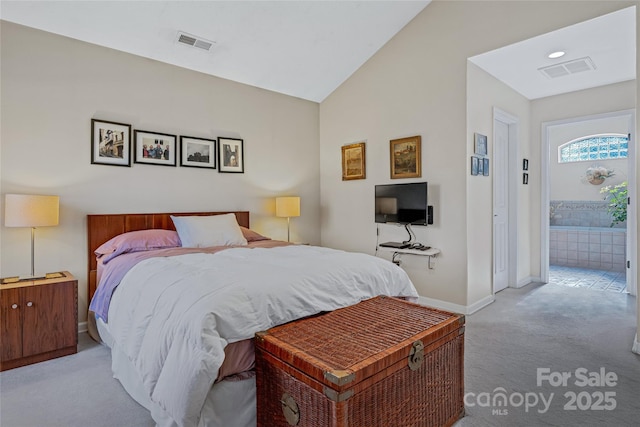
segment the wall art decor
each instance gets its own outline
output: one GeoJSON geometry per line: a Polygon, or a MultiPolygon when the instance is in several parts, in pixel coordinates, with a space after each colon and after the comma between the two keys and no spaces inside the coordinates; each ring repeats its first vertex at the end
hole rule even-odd
{"type": "Polygon", "coordinates": [[[471,175],[474,176],[478,175],[479,167],[479,158],[475,156],[472,156],[471,159],[471,175]]]}
{"type": "Polygon", "coordinates": [[[487,136],[478,133],[474,133],[474,153],[481,156],[486,156],[488,151],[487,150],[487,136]]]}
{"type": "Polygon", "coordinates": [[[392,179],[421,177],[421,136],[409,137],[390,141],[390,166],[392,179]]]}
{"type": "Polygon", "coordinates": [[[176,167],[176,156],[177,146],[176,142],[177,138],[176,135],[166,134],[141,130],[134,130],[135,150],[135,163],[169,166],[176,167]]]}
{"type": "Polygon", "coordinates": [[[219,163],[218,172],[240,173],[244,173],[244,161],[243,140],[235,138],[218,137],[218,151],[219,163]]]}
{"type": "Polygon", "coordinates": [[[91,149],[91,163],[94,164],[131,167],[131,125],[95,119],[91,119],[91,132],[92,136],[91,149]]]}
{"type": "Polygon", "coordinates": [[[485,176],[489,176],[489,160],[488,158],[484,158],[482,159],[483,163],[483,175],[485,176]]]}
{"type": "Polygon", "coordinates": [[[216,141],[217,140],[185,136],[180,136],[180,166],[201,168],[216,169],[216,141]]]}
{"type": "Polygon", "coordinates": [[[523,173],[523,183],[524,185],[528,185],[528,173],[523,173]]]}
{"type": "Polygon", "coordinates": [[[523,165],[522,167],[523,171],[528,171],[529,166],[529,162],[528,159],[523,159],[523,165]]]}
{"type": "Polygon", "coordinates": [[[342,180],[349,180],[366,179],[366,156],[365,143],[363,142],[342,146],[342,180]]]}

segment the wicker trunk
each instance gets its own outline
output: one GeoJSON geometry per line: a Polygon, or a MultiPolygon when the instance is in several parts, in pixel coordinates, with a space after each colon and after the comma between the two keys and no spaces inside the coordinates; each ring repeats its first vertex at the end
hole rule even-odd
{"type": "Polygon", "coordinates": [[[272,427],[296,425],[302,427],[367,427],[450,426],[464,415],[463,388],[464,316],[433,309],[390,297],[376,297],[343,309],[290,323],[256,334],[257,407],[258,427],[272,427]]]}

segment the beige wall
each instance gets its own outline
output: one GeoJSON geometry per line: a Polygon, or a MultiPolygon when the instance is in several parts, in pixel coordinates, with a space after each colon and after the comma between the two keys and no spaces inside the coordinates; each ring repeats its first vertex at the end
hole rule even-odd
{"type": "MultiPolygon", "coordinates": [[[[373,218],[373,185],[392,182],[389,177],[389,140],[414,135],[423,136],[422,179],[429,182],[430,199],[435,211],[435,225],[415,231],[419,240],[443,251],[434,270],[427,270],[425,259],[407,259],[405,265],[421,295],[465,307],[487,295],[491,285],[487,283],[491,266],[485,252],[490,251],[489,241],[478,254],[483,238],[492,227],[486,205],[478,222],[474,220],[474,230],[470,230],[469,217],[471,201],[484,196],[490,201],[490,193],[475,196],[468,185],[468,160],[472,135],[468,126],[467,105],[467,58],[494,49],[629,6],[636,2],[494,2],[434,1],[320,105],[322,240],[324,245],[372,253],[375,247],[376,229],[373,218]],[[341,182],[340,146],[358,141],[367,141],[367,180],[341,182]],[[481,266],[476,264],[475,256],[482,256],[481,266]]],[[[539,233],[533,226],[529,231],[530,268],[521,258],[518,275],[522,277],[539,275],[539,233]]],[[[521,200],[523,211],[531,202],[529,223],[539,222],[539,195],[540,181],[534,170],[530,175],[529,196],[521,200]]],[[[385,226],[381,240],[405,239],[404,230],[385,226]]],[[[539,149],[536,145],[522,150],[533,160],[531,165],[538,168],[540,163],[534,160],[539,149]]],[[[489,192],[488,183],[478,183],[481,193],[489,192]]],[[[486,115],[481,127],[487,129],[486,115]]],[[[537,141],[532,133],[529,141],[537,141]]]]}
{"type": "MultiPolygon", "coordinates": [[[[629,117],[610,117],[564,124],[551,127],[548,132],[550,152],[549,167],[550,189],[550,200],[603,201],[603,196],[600,192],[601,187],[615,185],[627,180],[628,159],[613,159],[593,161],[562,163],[558,162],[558,150],[560,146],[577,138],[606,133],[618,133],[626,135],[629,131],[629,117]],[[615,175],[607,179],[600,185],[592,185],[586,179],[586,169],[593,166],[602,166],[614,171],[615,175]]],[[[631,81],[629,87],[633,87],[631,81]]]]}
{"type": "MultiPolygon", "coordinates": [[[[633,348],[636,353],[640,354],[640,341],[638,336],[640,331],[640,297],[636,296],[636,300],[637,308],[636,312],[637,322],[637,331],[633,348]]],[[[636,80],[638,75],[640,75],[640,31],[636,28],[636,80]]],[[[635,199],[636,201],[636,208],[639,206],[638,201],[640,201],[640,185],[636,185],[635,199]]],[[[637,142],[638,129],[640,129],[640,114],[636,114],[636,126],[635,133],[637,142]]],[[[640,149],[636,149],[636,159],[635,163],[636,171],[640,163],[640,149]]],[[[634,92],[636,96],[636,106],[640,97],[640,86],[637,85],[634,92]]],[[[640,3],[636,9],[636,26],[640,20],[640,3]]],[[[636,254],[636,273],[640,262],[640,250],[638,250],[636,254]]],[[[637,241],[640,241],[640,227],[636,230],[637,236],[637,241]]],[[[637,209],[636,213],[636,217],[640,216],[640,209],[637,209]]]]}
{"type": "MultiPolygon", "coordinates": [[[[38,229],[36,233],[36,270],[42,272],[65,269],[76,275],[80,283],[79,317],[84,320],[87,305],[86,282],[87,259],[86,213],[104,213],[217,210],[250,210],[253,228],[274,238],[286,239],[286,220],[274,217],[274,196],[279,195],[301,195],[303,216],[292,220],[292,240],[319,243],[319,104],[236,83],[120,52],[8,23],[2,21],[1,28],[1,162],[1,193],[51,194],[60,195],[60,226],[38,229]],[[90,164],[91,118],[132,124],[133,128],[174,134],[210,138],[225,136],[244,139],[245,174],[235,174],[181,167],[174,168],[137,164],[129,168],[90,164]]],[[[27,274],[30,268],[30,230],[2,227],[0,270],[1,276],[27,274]]]]}
{"type": "MultiPolygon", "coordinates": [[[[474,64],[469,61],[467,67],[467,160],[474,154],[474,133],[478,132],[488,136],[488,156],[490,160],[490,177],[471,176],[467,168],[467,205],[468,291],[467,304],[472,304],[492,294],[493,271],[492,240],[492,226],[486,226],[493,223],[493,179],[495,170],[493,136],[494,128],[493,124],[494,106],[518,120],[517,145],[508,149],[514,150],[520,164],[522,158],[527,158],[530,151],[529,129],[530,101],[474,64]]],[[[529,243],[530,239],[529,218],[530,205],[529,186],[521,185],[519,178],[516,185],[517,203],[517,240],[519,260],[514,282],[509,286],[515,286],[522,280],[529,276],[529,243]]],[[[518,167],[518,179],[521,174],[518,167]]]]}

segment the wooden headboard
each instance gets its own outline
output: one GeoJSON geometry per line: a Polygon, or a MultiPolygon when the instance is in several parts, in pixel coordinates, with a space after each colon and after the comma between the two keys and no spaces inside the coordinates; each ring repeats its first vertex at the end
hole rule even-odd
{"type": "Polygon", "coordinates": [[[88,300],[90,301],[97,287],[96,279],[97,267],[97,263],[94,251],[102,244],[114,237],[118,235],[126,232],[149,229],[159,229],[176,230],[170,216],[200,216],[217,215],[231,213],[235,214],[239,225],[249,228],[249,211],[239,211],[235,212],[194,212],[127,214],[115,214],[87,215],[88,251],[88,300]]]}

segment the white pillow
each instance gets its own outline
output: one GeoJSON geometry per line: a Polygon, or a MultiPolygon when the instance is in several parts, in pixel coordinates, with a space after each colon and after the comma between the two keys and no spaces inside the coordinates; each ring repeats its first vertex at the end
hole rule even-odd
{"type": "Polygon", "coordinates": [[[207,216],[170,216],[175,226],[183,247],[206,247],[236,245],[247,245],[247,241],[244,237],[236,218],[232,212],[228,214],[207,216]]]}

